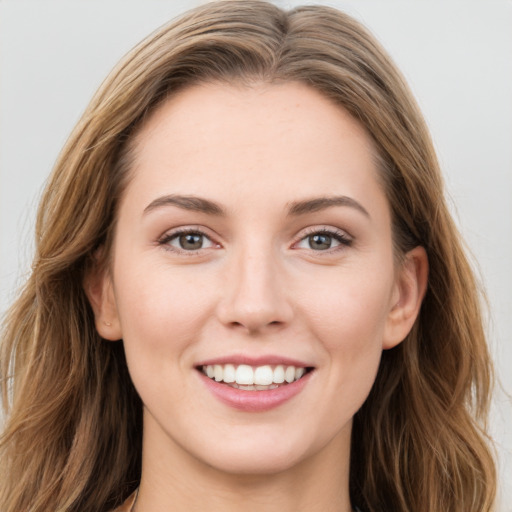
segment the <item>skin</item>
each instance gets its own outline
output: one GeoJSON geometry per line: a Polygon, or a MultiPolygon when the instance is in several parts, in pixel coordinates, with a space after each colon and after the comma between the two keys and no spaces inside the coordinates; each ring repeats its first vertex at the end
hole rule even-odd
{"type": "Polygon", "coordinates": [[[378,178],[371,139],[359,123],[312,88],[296,83],[247,87],[205,84],[188,88],[168,100],[146,122],[135,138],[136,157],[131,180],[121,201],[110,270],[93,272],[86,285],[100,334],[107,340],[124,340],[130,374],[144,404],[143,470],[136,510],[203,510],[207,503],[209,511],[349,511],[348,478],[352,417],[364,402],[375,379],[382,351],[394,347],[405,338],[416,318],[426,286],[427,262],[423,248],[415,248],[399,266],[393,252],[390,209],[378,178]],[[238,411],[222,403],[208,391],[195,367],[199,361],[234,354],[287,356],[307,362],[316,369],[301,393],[275,409],[259,413],[238,411]],[[223,215],[187,209],[158,199],[171,194],[205,198],[218,204],[223,215]],[[288,209],[295,201],[346,196],[353,202],[292,215],[288,209]],[[181,249],[174,230],[185,227],[206,234],[201,250],[181,249]],[[326,249],[312,249],[310,234],[327,230],[344,237],[326,249]]]}

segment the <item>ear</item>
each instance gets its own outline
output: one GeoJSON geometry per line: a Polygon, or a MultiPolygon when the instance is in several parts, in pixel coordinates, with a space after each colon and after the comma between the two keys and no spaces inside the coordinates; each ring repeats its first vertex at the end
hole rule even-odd
{"type": "Polygon", "coordinates": [[[383,350],[392,348],[402,342],[411,330],[418,315],[427,288],[428,274],[428,258],[425,250],[422,246],[418,246],[407,253],[397,273],[395,286],[393,292],[391,303],[391,308],[388,315],[383,342],[383,350]]]}
{"type": "Polygon", "coordinates": [[[122,338],[122,333],[117,308],[113,285],[110,273],[106,265],[100,263],[101,256],[98,252],[94,258],[94,264],[91,269],[87,272],[83,283],[83,287],[94,313],[96,329],[101,337],[107,340],[114,341],[118,340],[122,338]]]}

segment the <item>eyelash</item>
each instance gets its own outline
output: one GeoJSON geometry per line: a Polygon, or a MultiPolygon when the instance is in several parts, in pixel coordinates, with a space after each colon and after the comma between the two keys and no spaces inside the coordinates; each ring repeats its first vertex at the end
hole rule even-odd
{"type": "MultiPolygon", "coordinates": [[[[325,235],[337,241],[340,245],[336,247],[323,250],[315,250],[311,248],[310,250],[319,255],[326,254],[331,254],[336,251],[341,250],[352,245],[353,239],[345,232],[337,229],[325,227],[320,228],[316,227],[311,227],[306,230],[297,241],[293,242],[293,247],[305,240],[313,235],[325,235]]],[[[169,251],[189,256],[193,256],[199,254],[201,250],[206,249],[202,247],[196,250],[186,250],[171,246],[170,242],[178,237],[185,235],[198,235],[203,237],[211,242],[213,246],[219,247],[219,244],[215,242],[202,230],[198,228],[181,228],[165,234],[157,241],[160,246],[169,251]]]]}
{"type": "Polygon", "coordinates": [[[314,235],[325,235],[339,242],[339,246],[330,248],[325,250],[315,250],[311,248],[310,250],[320,256],[323,255],[328,255],[351,246],[353,242],[353,238],[351,237],[345,232],[341,230],[329,227],[324,227],[320,228],[316,227],[310,227],[312,228],[307,228],[305,232],[301,233],[300,239],[299,239],[293,244],[294,246],[310,237],[314,235]]]}
{"type": "Polygon", "coordinates": [[[205,250],[202,248],[195,250],[187,250],[171,246],[170,243],[173,240],[181,236],[186,235],[199,235],[210,241],[214,245],[219,245],[214,242],[205,232],[198,228],[179,228],[169,233],[165,233],[158,241],[158,244],[166,250],[180,254],[188,256],[193,256],[199,254],[201,250],[205,250]]]}

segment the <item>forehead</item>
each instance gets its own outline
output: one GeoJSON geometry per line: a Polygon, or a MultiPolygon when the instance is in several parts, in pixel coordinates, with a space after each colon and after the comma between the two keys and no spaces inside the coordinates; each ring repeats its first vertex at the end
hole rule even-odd
{"type": "Polygon", "coordinates": [[[203,84],[190,87],[171,97],[150,116],[136,136],[131,192],[149,201],[156,192],[224,196],[228,201],[245,194],[260,194],[269,201],[274,197],[283,201],[283,195],[309,197],[313,195],[351,194],[356,196],[370,188],[379,189],[374,146],[364,128],[346,110],[306,85],[292,82],[281,84],[259,84],[252,87],[220,84],[203,84]]]}

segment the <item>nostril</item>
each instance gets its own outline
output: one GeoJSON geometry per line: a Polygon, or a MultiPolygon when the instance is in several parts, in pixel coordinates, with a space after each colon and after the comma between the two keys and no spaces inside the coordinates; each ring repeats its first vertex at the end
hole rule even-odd
{"type": "Polygon", "coordinates": [[[252,318],[248,318],[243,321],[232,321],[228,323],[233,328],[246,330],[248,333],[253,334],[258,333],[264,331],[269,328],[273,328],[273,329],[281,327],[285,325],[285,322],[277,320],[270,321],[268,322],[263,319],[254,317],[252,318]]]}

